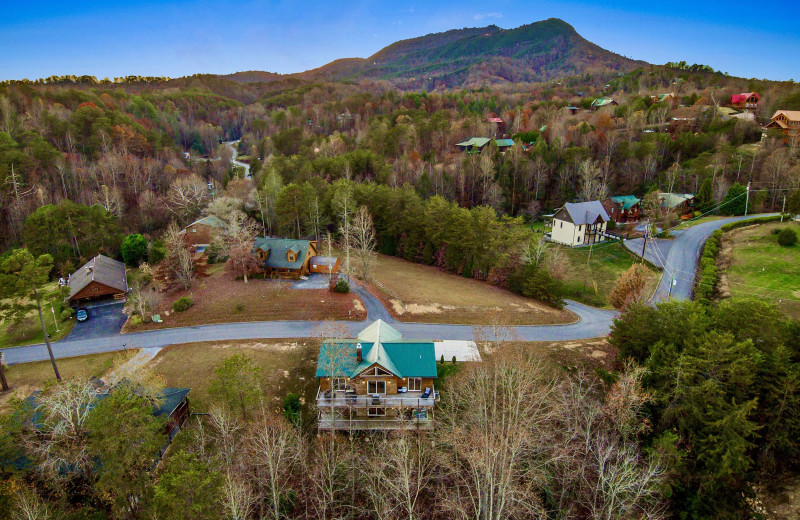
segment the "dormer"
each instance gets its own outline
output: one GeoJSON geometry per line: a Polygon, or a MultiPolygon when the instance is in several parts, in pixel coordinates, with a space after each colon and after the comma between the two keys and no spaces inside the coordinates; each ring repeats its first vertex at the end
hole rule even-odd
{"type": "Polygon", "coordinates": [[[257,255],[258,259],[264,261],[268,259],[270,255],[271,249],[269,246],[264,245],[257,248],[257,255]]]}
{"type": "Polygon", "coordinates": [[[291,262],[295,262],[297,259],[298,255],[300,251],[299,249],[295,247],[290,247],[292,248],[287,249],[287,260],[291,262]]]}

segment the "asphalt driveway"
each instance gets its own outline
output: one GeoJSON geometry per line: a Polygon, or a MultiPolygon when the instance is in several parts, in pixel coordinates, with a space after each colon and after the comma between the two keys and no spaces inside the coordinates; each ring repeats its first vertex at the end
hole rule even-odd
{"type": "Polygon", "coordinates": [[[124,302],[108,302],[85,306],[90,317],[86,322],[76,322],[71,332],[64,339],[64,341],[74,341],[115,335],[119,334],[127,318],[123,311],[124,302]]]}

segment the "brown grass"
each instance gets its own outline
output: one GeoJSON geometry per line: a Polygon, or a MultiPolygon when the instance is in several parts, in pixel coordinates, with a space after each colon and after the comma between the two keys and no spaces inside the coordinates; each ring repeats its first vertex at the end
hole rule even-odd
{"type": "Polygon", "coordinates": [[[215,342],[201,342],[170,346],[164,349],[150,362],[149,367],[165,378],[168,386],[192,388],[189,398],[194,412],[207,412],[210,405],[208,389],[214,377],[214,368],[231,355],[241,353],[253,359],[261,367],[265,392],[269,400],[269,405],[280,411],[283,397],[290,392],[299,393],[306,404],[314,401],[318,385],[314,376],[319,345],[319,340],[306,338],[294,340],[250,340],[215,342]]]}
{"type": "MultiPolygon", "coordinates": [[[[11,391],[0,393],[0,413],[5,412],[8,401],[13,397],[24,398],[35,390],[40,389],[47,383],[55,380],[53,369],[50,361],[44,361],[12,365],[6,369],[6,375],[11,391]]],[[[101,377],[111,368],[114,357],[120,353],[116,352],[109,352],[100,354],[66,358],[56,360],[62,379],[68,379],[80,377],[101,377]]]]}
{"type": "Polygon", "coordinates": [[[326,289],[290,289],[290,282],[259,279],[250,279],[246,285],[241,279],[236,279],[224,270],[211,267],[209,276],[198,279],[190,290],[174,290],[166,292],[157,313],[161,315],[162,323],[147,323],[134,328],[126,323],[123,332],[230,322],[293,320],[361,320],[366,318],[364,307],[357,295],[332,293],[326,289]],[[184,312],[174,312],[171,305],[182,296],[192,297],[194,305],[184,312]],[[280,292],[276,291],[276,285],[282,283],[284,287],[280,292]]]}
{"type": "Polygon", "coordinates": [[[401,321],[461,324],[487,324],[491,316],[502,314],[514,325],[529,325],[567,323],[575,321],[575,316],[567,311],[554,309],[534,300],[520,296],[486,282],[465,278],[445,272],[435,267],[412,263],[399,258],[379,255],[373,278],[376,283],[367,285],[370,291],[380,299],[395,318],[401,321]]]}

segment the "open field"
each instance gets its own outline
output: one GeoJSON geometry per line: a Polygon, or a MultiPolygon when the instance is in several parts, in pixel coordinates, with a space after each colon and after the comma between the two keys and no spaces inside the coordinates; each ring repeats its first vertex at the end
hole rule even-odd
{"type": "MultiPolygon", "coordinates": [[[[43,387],[46,383],[56,381],[50,360],[37,362],[13,365],[6,368],[6,375],[11,391],[6,393],[0,393],[0,412],[4,411],[9,399],[13,397],[25,398],[32,392],[43,387]]],[[[79,377],[101,377],[111,368],[114,357],[118,355],[118,351],[100,354],[60,359],[56,360],[62,379],[69,379],[79,377]]]]}
{"type": "Polygon", "coordinates": [[[318,386],[314,376],[320,340],[310,338],[287,340],[252,340],[194,343],[170,346],[162,350],[149,364],[154,371],[164,377],[168,386],[192,388],[189,398],[193,412],[207,412],[210,405],[208,389],[214,377],[214,368],[224,360],[235,354],[244,354],[253,359],[262,369],[262,379],[269,406],[280,409],[283,397],[290,392],[301,394],[304,403],[311,403],[315,398],[318,386]]]}
{"type": "MultiPolygon", "coordinates": [[[[42,343],[44,342],[44,335],[42,331],[37,311],[33,309],[27,315],[21,326],[15,329],[9,330],[9,323],[0,319],[0,348],[42,343]]],[[[53,341],[63,338],[70,332],[75,322],[74,317],[58,321],[59,331],[56,331],[54,317],[50,309],[50,305],[43,302],[42,309],[45,325],[53,341]]],[[[46,294],[55,290],[58,282],[52,282],[44,287],[41,293],[46,294]]]]}
{"type": "Polygon", "coordinates": [[[756,297],[775,302],[782,311],[795,318],[800,318],[800,246],[782,247],[777,242],[777,236],[771,231],[788,227],[796,230],[800,236],[800,222],[785,222],[764,224],[737,229],[726,234],[721,255],[721,263],[728,266],[720,282],[720,290],[723,296],[745,296],[756,297]]]}
{"type": "Polygon", "coordinates": [[[295,320],[360,320],[366,318],[366,310],[357,295],[332,293],[326,289],[290,289],[291,282],[259,279],[249,279],[248,283],[235,279],[223,269],[209,265],[208,276],[197,279],[190,290],[171,291],[165,294],[156,313],[162,317],[163,323],[147,323],[132,328],[128,322],[124,328],[124,332],[217,323],[256,321],[295,320]],[[195,304],[187,310],[182,312],[174,312],[171,305],[181,296],[190,296],[195,304]]]}
{"type": "Polygon", "coordinates": [[[492,315],[503,314],[510,324],[525,325],[568,323],[575,321],[575,316],[568,312],[551,308],[534,300],[520,296],[485,282],[466,278],[445,272],[435,267],[412,263],[399,258],[379,255],[373,277],[375,283],[370,284],[372,293],[379,297],[391,314],[401,321],[460,324],[486,324],[492,315]]]}
{"type": "MultiPolygon", "coordinates": [[[[617,242],[601,244],[591,249],[591,253],[589,247],[573,248],[555,245],[550,246],[559,249],[557,253],[563,260],[558,260],[556,264],[564,263],[562,277],[567,289],[567,298],[598,307],[609,307],[607,297],[617,278],[639,259],[617,242]]],[[[650,275],[645,293],[649,297],[655,289],[659,279],[658,273],[649,269],[650,275]]]]}

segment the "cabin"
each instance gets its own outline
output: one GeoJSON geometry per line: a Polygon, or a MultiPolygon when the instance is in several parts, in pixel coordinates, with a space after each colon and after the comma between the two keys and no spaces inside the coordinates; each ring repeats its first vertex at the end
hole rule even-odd
{"type": "Polygon", "coordinates": [[[360,332],[356,338],[327,340],[321,345],[316,372],[319,384],[316,400],[319,430],[356,431],[419,429],[432,429],[434,408],[439,397],[434,385],[437,377],[436,353],[433,341],[404,339],[398,331],[381,320],[377,320],[360,332]]]}
{"type": "Polygon", "coordinates": [[[553,242],[572,247],[587,245],[604,241],[611,236],[606,233],[607,222],[611,219],[600,201],[590,201],[578,203],[567,203],[554,214],[551,232],[547,238],[553,242]]]}
{"type": "Polygon", "coordinates": [[[572,114],[570,115],[578,115],[576,114],[580,111],[580,107],[572,106],[568,106],[564,108],[572,114]]]}
{"type": "Polygon", "coordinates": [[[754,112],[759,110],[760,98],[759,93],[753,92],[748,92],[746,93],[734,94],[731,98],[731,106],[737,110],[750,111],[754,112]]]}
{"type": "Polygon", "coordinates": [[[189,410],[188,395],[190,392],[190,388],[165,388],[159,396],[159,401],[154,408],[154,415],[157,417],[163,417],[167,419],[165,431],[170,441],[175,437],[189,416],[189,410]]]}
{"type": "Polygon", "coordinates": [[[208,216],[195,221],[188,225],[180,232],[184,237],[184,241],[189,245],[195,246],[208,245],[211,243],[212,239],[215,234],[225,232],[225,222],[217,217],[213,216],[208,216]]]}
{"type": "Polygon", "coordinates": [[[506,151],[514,145],[513,139],[495,139],[495,143],[501,153],[506,151]]]}
{"type": "Polygon", "coordinates": [[[458,143],[457,142],[455,146],[461,150],[471,154],[479,154],[482,150],[491,140],[490,138],[473,137],[468,140],[458,143]]]}
{"type": "Polygon", "coordinates": [[[666,94],[660,94],[651,96],[651,102],[655,104],[658,103],[663,103],[674,104],[676,100],[674,93],[668,93],[666,94]]]}
{"type": "Polygon", "coordinates": [[[784,138],[784,142],[788,144],[791,143],[796,144],[800,135],[800,111],[778,110],[772,117],[770,122],[765,128],[775,128],[781,130],[784,138]]]}
{"type": "Polygon", "coordinates": [[[638,222],[641,217],[641,200],[633,195],[623,195],[621,196],[612,196],[604,201],[603,205],[611,219],[617,223],[621,223],[638,222]]]}
{"type": "Polygon", "coordinates": [[[70,293],[66,300],[71,303],[75,303],[98,299],[106,297],[123,298],[128,293],[127,279],[125,265],[121,262],[99,254],[69,276],[67,283],[70,289],[70,293]]]}
{"type": "Polygon", "coordinates": [[[309,261],[309,271],[313,273],[332,274],[337,274],[340,269],[340,260],[338,257],[318,256],[312,256],[309,261]]]}
{"type": "Polygon", "coordinates": [[[619,104],[616,101],[610,98],[599,98],[592,101],[591,106],[592,110],[598,110],[605,107],[616,106],[619,104]]]}
{"type": "Polygon", "coordinates": [[[671,132],[676,133],[694,131],[697,125],[697,121],[698,109],[691,107],[680,107],[672,111],[672,116],[670,120],[669,128],[671,132]]]}
{"type": "Polygon", "coordinates": [[[499,137],[505,135],[506,127],[505,123],[503,119],[499,117],[487,117],[487,122],[495,125],[495,137],[499,137]]]}
{"type": "Polygon", "coordinates": [[[318,254],[316,241],[310,240],[301,240],[266,237],[255,238],[252,252],[263,265],[265,274],[269,276],[297,279],[308,274],[310,270],[310,260],[318,254]]]}
{"type": "Polygon", "coordinates": [[[682,218],[692,218],[694,210],[695,199],[693,194],[685,194],[675,193],[659,192],[658,197],[660,201],[660,206],[665,213],[676,213],[682,218]]]}

